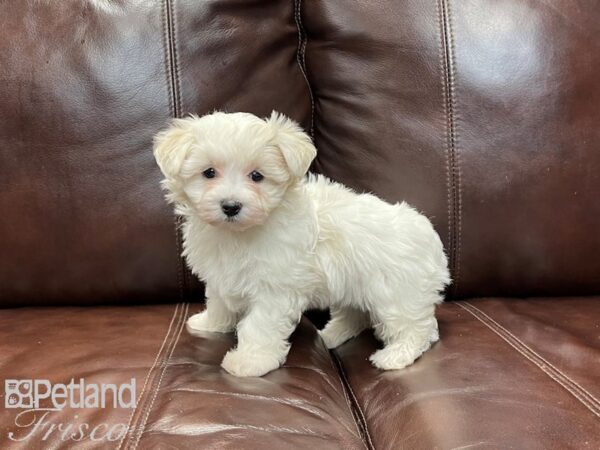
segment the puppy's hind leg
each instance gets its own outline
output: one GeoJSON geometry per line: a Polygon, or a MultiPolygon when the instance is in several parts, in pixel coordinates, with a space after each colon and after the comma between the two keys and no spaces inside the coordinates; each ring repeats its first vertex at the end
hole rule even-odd
{"type": "Polygon", "coordinates": [[[421,318],[416,319],[397,314],[390,314],[379,318],[380,322],[376,324],[374,328],[376,336],[383,341],[385,347],[371,355],[370,360],[375,367],[385,370],[401,369],[410,365],[426,351],[430,348],[431,344],[438,340],[437,322],[432,312],[421,318]]]}
{"type": "Polygon", "coordinates": [[[328,349],[332,349],[337,347],[348,340],[356,336],[370,325],[370,320],[368,314],[355,308],[347,307],[331,307],[331,319],[319,333],[328,349]]]}

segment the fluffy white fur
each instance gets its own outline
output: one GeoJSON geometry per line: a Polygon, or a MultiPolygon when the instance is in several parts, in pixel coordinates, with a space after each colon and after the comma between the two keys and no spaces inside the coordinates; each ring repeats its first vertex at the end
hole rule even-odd
{"type": "Polygon", "coordinates": [[[275,112],[266,120],[247,113],[218,113],[199,118],[194,116],[176,120],[169,129],[158,134],[155,140],[155,157],[165,176],[163,183],[169,200],[175,204],[177,213],[184,216],[184,255],[193,272],[207,283],[207,308],[189,318],[187,326],[191,333],[237,331],[238,345],[224,356],[222,367],[236,376],[260,376],[280,366],[285,360],[290,346],[288,339],[306,308],[331,308],[332,318],[320,334],[328,348],[335,348],[371,325],[384,346],[369,358],[380,369],[401,369],[412,363],[438,339],[435,305],[442,300],[441,292],[450,280],[442,244],[428,219],[404,203],[391,205],[370,194],[359,194],[322,176],[304,177],[317,152],[310,139],[295,122],[275,112]],[[227,218],[222,207],[223,202],[237,202],[243,206],[237,215],[227,218]],[[255,182],[251,177],[256,170],[265,178],[255,182]]]}

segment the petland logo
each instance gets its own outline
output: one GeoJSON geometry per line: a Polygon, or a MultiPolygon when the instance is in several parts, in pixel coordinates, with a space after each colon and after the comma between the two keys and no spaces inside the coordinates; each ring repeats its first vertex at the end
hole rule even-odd
{"type": "Polygon", "coordinates": [[[106,423],[93,425],[78,421],[79,415],[75,413],[71,421],[57,423],[52,421],[52,413],[66,409],[99,408],[121,408],[132,409],[136,407],[136,381],[133,377],[129,383],[113,384],[86,383],[81,377],[77,382],[72,378],[68,384],[52,384],[49,380],[23,379],[6,379],[4,392],[5,396],[5,409],[22,409],[15,417],[15,424],[18,430],[8,432],[8,438],[13,441],[29,441],[36,437],[45,442],[51,438],[63,441],[117,441],[124,437],[129,428],[127,424],[119,423],[111,425],[106,423]]]}
{"type": "Polygon", "coordinates": [[[107,397],[112,398],[111,407],[116,408],[136,408],[135,391],[136,379],[132,378],[129,384],[122,384],[118,387],[114,384],[102,384],[86,383],[82,377],[76,384],[73,378],[68,384],[51,384],[49,380],[21,380],[9,379],[5,380],[5,408],[21,408],[28,409],[40,407],[40,402],[48,400],[55,411],[66,407],[75,408],[107,408],[107,397]]]}

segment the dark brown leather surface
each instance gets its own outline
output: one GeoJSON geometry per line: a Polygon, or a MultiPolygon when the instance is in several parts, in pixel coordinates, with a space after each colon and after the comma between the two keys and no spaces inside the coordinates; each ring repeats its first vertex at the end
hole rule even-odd
{"type": "Polygon", "coordinates": [[[65,409],[51,413],[46,422],[53,423],[129,424],[132,431],[121,443],[104,441],[61,442],[59,431],[44,441],[40,432],[19,443],[9,441],[6,434],[12,430],[18,439],[32,430],[27,427],[20,429],[14,425],[17,409],[0,409],[0,446],[11,449],[88,448],[147,448],[234,449],[287,448],[364,449],[338,374],[333,365],[328,352],[309,323],[305,320],[292,337],[292,350],[284,367],[262,378],[237,378],[226,373],[219,365],[226,351],[234,345],[233,335],[207,334],[206,338],[191,337],[184,328],[184,320],[190,313],[189,305],[170,306],[82,308],[29,308],[4,310],[0,316],[0,379],[47,379],[54,383],[68,383],[71,378],[84,377],[88,383],[122,383],[136,377],[138,406],[133,413],[131,409],[65,409]]]}
{"type": "MultiPolygon", "coordinates": [[[[157,381],[157,375],[169,349],[181,329],[184,310],[181,305],[163,306],[140,306],[133,308],[103,307],[19,308],[2,310],[0,314],[0,378],[2,385],[0,416],[1,430],[0,447],[13,449],[91,448],[95,445],[88,438],[80,442],[70,441],[62,442],[58,431],[43,441],[45,429],[24,440],[33,428],[15,426],[15,418],[21,409],[5,409],[4,379],[26,379],[48,380],[53,383],[69,383],[72,378],[76,380],[82,377],[89,383],[127,383],[133,376],[136,380],[137,398],[140,399],[145,378],[152,366],[157,362],[145,390],[151,389],[157,381]],[[22,442],[9,440],[8,435],[12,431],[16,440],[23,438],[22,442]]],[[[68,408],[50,413],[47,423],[88,423],[92,428],[103,423],[111,426],[128,422],[132,411],[126,408],[84,409],[68,408]]],[[[27,424],[34,418],[28,414],[20,420],[20,424],[27,424]]],[[[41,407],[51,407],[46,403],[42,403],[41,407]]]]}
{"type": "Polygon", "coordinates": [[[531,0],[467,1],[372,0],[359,2],[305,1],[302,17],[307,36],[306,64],[315,102],[314,131],[319,154],[314,168],[362,191],[372,191],[392,201],[406,200],[431,217],[446,245],[455,282],[450,294],[461,297],[488,295],[564,295],[600,293],[600,203],[600,127],[594,125],[600,122],[600,10],[594,0],[540,2],[531,0]]]}
{"type": "Polygon", "coordinates": [[[161,295],[179,296],[179,266],[173,220],[158,185],[160,174],[151,155],[151,136],[169,116],[160,8],[129,3],[110,12],[92,7],[90,2],[76,1],[53,2],[31,1],[2,2],[0,9],[2,19],[0,55],[0,208],[0,287],[0,302],[5,305],[118,301],[125,292],[130,300],[155,298],[161,295]]]}
{"type": "Polygon", "coordinates": [[[517,0],[494,3],[470,0],[465,2],[453,2],[449,13],[453,21],[456,74],[455,90],[457,125],[457,147],[460,157],[462,207],[460,255],[461,265],[458,289],[464,295],[568,295],[600,293],[600,200],[600,127],[593,125],[600,122],[600,9],[594,0],[572,2],[562,1],[545,2],[517,0]]]}
{"type": "Polygon", "coordinates": [[[1,3],[0,16],[0,174],[0,305],[47,304],[88,304],[114,302],[145,302],[200,295],[198,284],[182,269],[171,210],[166,204],[158,184],[161,177],[151,153],[151,138],[172,117],[191,112],[204,113],[216,108],[266,114],[276,108],[305,123],[309,116],[310,102],[305,81],[297,64],[298,33],[292,2],[112,2],[27,0],[1,3]]]}
{"type": "MultiPolygon", "coordinates": [[[[233,335],[209,334],[202,338],[189,336],[184,327],[184,319],[198,308],[183,304],[164,306],[61,308],[27,308],[3,310],[0,316],[0,379],[47,379],[56,384],[83,377],[90,383],[124,383],[135,377],[138,403],[137,409],[67,409],[50,413],[47,423],[129,424],[131,431],[124,440],[110,444],[115,448],[196,448],[217,449],[302,448],[447,449],[465,446],[497,448],[592,449],[600,445],[599,339],[600,315],[598,298],[520,299],[483,299],[442,305],[439,310],[441,340],[409,369],[384,373],[371,367],[366,357],[378,346],[369,332],[339,347],[333,360],[307,320],[292,337],[292,350],[284,367],[262,378],[235,378],[219,367],[223,355],[234,343],[233,335]]],[[[17,438],[25,436],[32,428],[14,426],[18,409],[0,409],[3,448],[106,448],[106,441],[62,442],[58,431],[42,441],[42,431],[21,442],[9,442],[6,434],[12,431],[17,438]]]]}
{"type": "Polygon", "coordinates": [[[512,300],[508,299],[484,299],[440,305],[438,314],[441,339],[412,366],[402,371],[382,373],[372,368],[366,358],[378,346],[371,334],[365,333],[335,351],[340,359],[374,447],[378,449],[487,448],[591,449],[600,446],[600,299],[596,297],[582,298],[512,300]]]}
{"type": "Polygon", "coordinates": [[[178,447],[201,448],[259,449],[268,448],[333,448],[361,449],[363,445],[344,393],[342,383],[326,349],[312,326],[305,320],[292,336],[292,349],[283,368],[261,378],[237,378],[226,373],[219,366],[223,356],[234,344],[233,335],[207,334],[206,338],[191,337],[185,332],[171,360],[168,371],[161,386],[161,393],[147,422],[146,429],[139,443],[140,448],[178,447]]]}

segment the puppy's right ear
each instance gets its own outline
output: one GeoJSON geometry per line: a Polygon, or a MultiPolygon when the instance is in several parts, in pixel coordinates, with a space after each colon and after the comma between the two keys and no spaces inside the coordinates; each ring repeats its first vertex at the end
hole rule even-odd
{"type": "Polygon", "coordinates": [[[184,161],[190,154],[192,146],[195,142],[195,137],[192,131],[192,124],[196,117],[190,117],[183,119],[176,119],[172,121],[171,126],[167,129],[158,133],[154,138],[154,148],[153,153],[159,167],[167,179],[174,179],[179,175],[184,161]]]}

